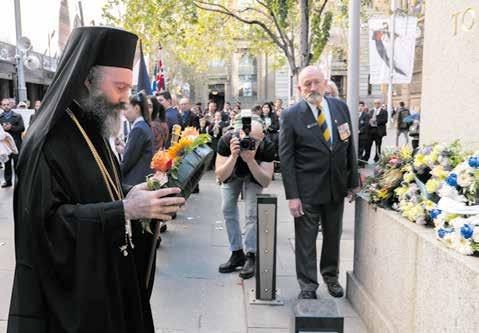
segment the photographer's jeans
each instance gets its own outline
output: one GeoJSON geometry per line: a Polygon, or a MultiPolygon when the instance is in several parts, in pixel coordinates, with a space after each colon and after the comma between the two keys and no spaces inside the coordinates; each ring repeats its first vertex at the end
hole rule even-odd
{"type": "Polygon", "coordinates": [[[257,214],[257,204],[256,195],[262,193],[263,188],[251,180],[251,175],[243,178],[237,178],[227,183],[221,185],[223,202],[222,207],[231,251],[243,249],[242,235],[239,217],[238,198],[243,188],[243,193],[244,197],[245,213],[245,217],[246,221],[245,225],[244,248],[246,253],[256,253],[257,214]]]}

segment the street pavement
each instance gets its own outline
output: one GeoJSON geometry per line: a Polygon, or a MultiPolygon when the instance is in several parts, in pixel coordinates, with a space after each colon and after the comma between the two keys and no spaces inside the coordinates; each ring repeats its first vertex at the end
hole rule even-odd
{"type": "MultiPolygon", "coordinates": [[[[280,174],[265,192],[277,195],[278,199],[277,242],[277,287],[280,291],[280,297],[284,302],[283,306],[249,305],[249,291],[255,288],[254,278],[242,281],[237,273],[223,274],[218,273],[218,265],[226,261],[230,254],[226,232],[221,211],[221,196],[219,188],[215,181],[214,174],[210,172],[203,179],[200,185],[201,192],[192,196],[184,209],[175,221],[170,222],[158,252],[155,283],[151,303],[157,333],[285,333],[294,332],[294,321],[293,309],[299,290],[295,275],[294,244],[294,227],[285,198],[280,174]]],[[[13,188],[0,189],[0,333],[6,332],[8,312],[14,271],[14,236],[12,202],[13,188]]],[[[345,204],[341,252],[340,282],[346,288],[346,272],[353,269],[354,215],[353,205],[345,204]]],[[[345,333],[366,333],[366,328],[346,298],[335,299],[341,316],[345,318],[345,333]]],[[[319,298],[332,298],[320,279],[319,298]]],[[[395,131],[389,130],[390,134],[384,139],[384,146],[393,145],[395,138],[395,131]]],[[[317,241],[318,255],[319,259],[322,239],[321,233],[317,241]]],[[[240,209],[244,222],[244,205],[240,201],[240,209]]],[[[0,170],[0,180],[3,180],[3,170],[0,170]]]]}

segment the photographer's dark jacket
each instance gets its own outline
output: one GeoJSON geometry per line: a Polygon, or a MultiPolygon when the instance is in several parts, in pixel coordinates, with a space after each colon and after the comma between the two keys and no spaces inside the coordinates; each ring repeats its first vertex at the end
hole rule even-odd
{"type": "Polygon", "coordinates": [[[347,123],[352,133],[352,126],[349,111],[347,105],[339,99],[325,97],[331,114],[333,143],[332,148],[325,140],[321,129],[317,124],[312,111],[307,102],[303,100],[293,106],[282,114],[282,127],[280,133],[280,144],[279,151],[284,185],[287,199],[300,199],[303,203],[313,206],[342,201],[347,194],[348,190],[358,187],[358,175],[355,148],[352,134],[343,141],[340,137],[337,127],[347,123]]]}
{"type": "MultiPolygon", "coordinates": [[[[255,158],[258,164],[265,162],[273,162],[275,153],[274,145],[266,136],[259,146],[256,153],[255,158]]],[[[232,174],[225,182],[227,183],[234,179],[239,177],[242,178],[247,176],[252,175],[246,163],[241,157],[238,157],[234,170],[232,174]]],[[[231,155],[230,146],[230,141],[234,133],[232,132],[228,132],[219,140],[217,148],[217,153],[222,156],[227,157],[231,155]]],[[[252,177],[254,182],[261,186],[261,184],[252,177]]]]}

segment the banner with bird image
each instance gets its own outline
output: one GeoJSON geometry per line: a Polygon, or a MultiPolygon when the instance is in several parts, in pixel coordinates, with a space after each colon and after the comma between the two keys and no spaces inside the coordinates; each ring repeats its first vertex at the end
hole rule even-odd
{"type": "MultiPolygon", "coordinates": [[[[406,84],[410,83],[412,79],[417,31],[417,18],[412,16],[396,16],[395,21],[394,44],[393,79],[393,84],[406,84]]],[[[390,75],[390,66],[391,44],[392,38],[390,24],[390,18],[371,18],[369,21],[369,53],[370,75],[370,84],[388,84],[390,75]]]]}

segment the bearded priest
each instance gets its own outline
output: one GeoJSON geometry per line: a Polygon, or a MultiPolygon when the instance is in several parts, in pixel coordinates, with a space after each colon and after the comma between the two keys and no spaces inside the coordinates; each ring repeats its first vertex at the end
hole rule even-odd
{"type": "Polygon", "coordinates": [[[139,275],[134,256],[135,251],[132,234],[139,229],[138,222],[129,222],[141,218],[169,220],[184,202],[183,198],[168,195],[180,193],[177,187],[148,192],[145,183],[129,188],[122,186],[118,164],[108,143],[108,138],[118,133],[121,122],[120,113],[125,109],[131,87],[133,61],[138,38],[134,34],[118,29],[103,27],[82,27],[73,31],[61,57],[56,74],[33,124],[26,137],[18,166],[18,179],[14,194],[16,264],[7,333],[52,333],[75,332],[101,333],[154,332],[151,308],[144,303],[145,281],[139,275]]]}

